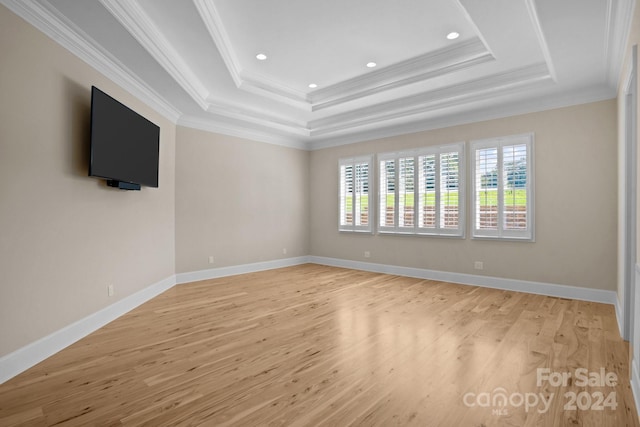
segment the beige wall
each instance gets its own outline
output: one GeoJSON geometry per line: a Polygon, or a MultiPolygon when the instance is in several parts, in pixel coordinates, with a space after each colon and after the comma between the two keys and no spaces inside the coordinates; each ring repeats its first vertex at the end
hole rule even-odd
{"type": "Polygon", "coordinates": [[[315,151],[311,153],[311,255],[462,273],[475,274],[609,290],[616,290],[616,248],[617,212],[616,101],[601,102],[483,122],[315,151]],[[339,157],[384,152],[417,147],[522,133],[535,132],[535,189],[536,241],[532,243],[422,237],[338,234],[337,166],[339,157]],[[484,261],[484,271],[473,270],[474,261],[484,261]],[[364,251],[371,251],[371,259],[363,259],[364,251]]]}
{"type": "Polygon", "coordinates": [[[174,273],[174,214],[175,126],[5,8],[0,7],[0,357],[107,306],[174,273]],[[161,127],[159,189],[145,188],[138,192],[126,192],[108,188],[103,181],[87,177],[91,85],[97,86],[147,117],[161,127]],[[109,283],[115,286],[116,295],[108,298],[106,288],[109,283]]]}
{"type": "Polygon", "coordinates": [[[364,261],[363,251],[371,251],[370,262],[605,289],[616,289],[616,104],[614,100],[309,152],[176,126],[0,5],[0,321],[0,357],[49,334],[173,274],[307,255],[314,255],[364,261]],[[367,236],[337,233],[337,160],[342,156],[373,153],[525,132],[536,133],[536,243],[518,243],[420,237],[367,236]],[[144,188],[139,192],[125,192],[107,188],[103,181],[87,177],[91,85],[96,85],[161,126],[160,189],[144,188]],[[116,297],[107,298],[106,285],[115,284],[116,297]],[[483,272],[473,269],[473,261],[484,261],[483,272]]]}
{"type": "Polygon", "coordinates": [[[221,135],[183,127],[177,128],[176,171],[176,273],[308,255],[309,208],[308,190],[309,180],[309,152],[221,135]],[[214,264],[209,264],[208,256],[214,256],[214,264]],[[283,248],[287,248],[287,255],[283,254],[283,248]]]}

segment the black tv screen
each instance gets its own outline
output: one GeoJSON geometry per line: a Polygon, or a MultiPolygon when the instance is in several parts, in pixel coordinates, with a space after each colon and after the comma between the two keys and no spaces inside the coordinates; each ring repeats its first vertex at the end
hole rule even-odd
{"type": "MultiPolygon", "coordinates": [[[[112,183],[120,183],[158,187],[159,153],[159,127],[145,118],[97,88],[92,86],[91,111],[91,140],[89,176],[104,178],[109,180],[109,185],[118,186],[112,183]]],[[[119,188],[129,188],[124,185],[119,188]]]]}

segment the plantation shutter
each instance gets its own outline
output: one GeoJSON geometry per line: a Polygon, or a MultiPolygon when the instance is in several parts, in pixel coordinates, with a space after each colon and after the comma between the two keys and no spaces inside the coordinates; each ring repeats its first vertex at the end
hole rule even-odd
{"type": "Polygon", "coordinates": [[[370,207],[370,190],[372,166],[372,159],[370,155],[364,157],[339,159],[339,231],[349,231],[372,232],[372,221],[370,207]]]}
{"type": "Polygon", "coordinates": [[[415,163],[415,157],[401,157],[398,161],[398,229],[403,231],[409,231],[413,229],[415,225],[415,163]]]}
{"type": "Polygon", "coordinates": [[[498,235],[498,191],[499,173],[498,150],[497,146],[484,148],[476,149],[475,176],[476,189],[475,196],[475,225],[477,230],[484,230],[486,235],[498,235]]]}
{"type": "Polygon", "coordinates": [[[354,223],[353,218],[353,206],[352,202],[353,198],[353,164],[340,164],[340,225],[341,229],[344,227],[353,226],[354,223]]]}
{"type": "Polygon", "coordinates": [[[396,198],[395,194],[396,182],[396,163],[394,159],[385,159],[383,158],[379,160],[379,198],[378,196],[379,206],[378,214],[379,222],[379,230],[384,231],[394,231],[396,218],[396,198]]]}
{"type": "Polygon", "coordinates": [[[437,186],[439,181],[438,176],[439,173],[436,160],[437,154],[430,154],[428,155],[422,155],[418,157],[419,171],[419,190],[418,213],[419,220],[418,227],[422,229],[435,231],[438,227],[437,204],[437,186]]]}
{"type": "Polygon", "coordinates": [[[474,188],[473,218],[472,233],[473,237],[529,240],[533,240],[533,203],[534,199],[533,188],[533,134],[528,134],[471,142],[473,160],[474,188]]]}
{"type": "Polygon", "coordinates": [[[503,226],[504,230],[526,230],[527,228],[527,177],[527,147],[524,143],[517,145],[503,146],[503,226]]]}
{"type": "Polygon", "coordinates": [[[378,165],[380,170],[378,215],[380,233],[464,236],[464,210],[460,208],[463,204],[464,144],[460,143],[446,146],[432,147],[407,152],[387,153],[378,156],[378,165]]]}
{"type": "Polygon", "coordinates": [[[460,213],[460,176],[461,172],[460,163],[461,152],[445,152],[440,154],[440,192],[438,200],[439,222],[439,226],[444,229],[451,230],[457,230],[461,228],[460,213]]]}

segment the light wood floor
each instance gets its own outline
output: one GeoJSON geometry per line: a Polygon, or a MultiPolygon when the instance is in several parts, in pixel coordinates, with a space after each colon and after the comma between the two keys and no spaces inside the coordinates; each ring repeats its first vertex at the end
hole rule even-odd
{"type": "Polygon", "coordinates": [[[33,368],[0,386],[0,425],[205,425],[228,426],[306,425],[525,426],[639,426],[629,385],[627,346],[618,335],[613,306],[313,265],[294,267],[177,286],[33,368]],[[550,373],[574,373],[580,367],[599,374],[601,368],[618,376],[618,386],[579,387],[575,377],[565,386],[553,387],[546,381],[537,386],[538,368],[549,368],[550,373]],[[615,397],[618,408],[565,410],[566,393],[582,393],[580,405],[597,404],[598,392],[615,397]],[[542,403],[526,411],[518,396],[533,400],[534,393],[550,401],[547,412],[542,403]],[[502,393],[512,400],[505,406],[482,405],[484,397],[502,393]]]}

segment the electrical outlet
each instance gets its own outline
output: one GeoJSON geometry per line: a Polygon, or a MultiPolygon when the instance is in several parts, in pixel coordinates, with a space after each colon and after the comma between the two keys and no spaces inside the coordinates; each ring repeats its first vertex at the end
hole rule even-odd
{"type": "Polygon", "coordinates": [[[365,251],[364,253],[364,257],[366,258],[370,258],[371,256],[371,255],[370,251],[365,251]]]}
{"type": "Polygon", "coordinates": [[[115,291],[114,290],[114,285],[108,285],[107,288],[107,295],[110,297],[114,296],[115,291]]]}
{"type": "Polygon", "coordinates": [[[215,256],[211,255],[208,260],[209,264],[214,264],[214,257],[215,256]]]}
{"type": "Polygon", "coordinates": [[[474,269],[479,270],[483,270],[483,262],[481,261],[475,261],[474,264],[474,269]]]}
{"type": "Polygon", "coordinates": [[[287,250],[288,249],[284,248],[282,250],[283,255],[286,255],[287,254],[287,250]]]}

